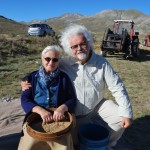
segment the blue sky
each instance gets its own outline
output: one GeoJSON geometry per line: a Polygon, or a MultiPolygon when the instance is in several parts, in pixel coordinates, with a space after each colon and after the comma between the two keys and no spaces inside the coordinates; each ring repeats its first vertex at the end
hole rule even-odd
{"type": "Polygon", "coordinates": [[[4,17],[20,22],[18,21],[23,21],[28,22],[37,19],[41,19],[39,20],[46,19],[56,17],[58,17],[66,13],[79,13],[83,15],[87,15],[87,16],[95,14],[104,10],[111,9],[124,10],[131,9],[135,9],[140,11],[144,13],[145,14],[150,15],[150,0],[0,0],[0,15],[4,16],[4,17]]]}

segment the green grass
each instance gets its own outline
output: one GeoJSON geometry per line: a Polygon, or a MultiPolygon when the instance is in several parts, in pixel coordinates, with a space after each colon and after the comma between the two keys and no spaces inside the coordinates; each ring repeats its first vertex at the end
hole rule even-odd
{"type": "MultiPolygon", "coordinates": [[[[131,61],[119,59],[122,57],[116,58],[115,56],[113,57],[109,57],[107,58],[113,67],[120,76],[124,83],[126,87],[130,97],[133,107],[134,110],[136,110],[135,117],[136,118],[141,115],[146,115],[148,112],[150,115],[150,99],[149,97],[150,93],[149,88],[150,90],[150,77],[149,79],[150,71],[150,61],[143,61],[145,60],[139,61],[131,61]]],[[[149,57],[150,57],[150,50],[149,52],[149,56],[148,55],[144,57],[149,57]]]]}
{"type": "MultiPolygon", "coordinates": [[[[150,51],[146,50],[141,50],[141,55],[142,55],[140,59],[136,61],[131,61],[120,59],[123,57],[119,55],[112,56],[108,56],[107,58],[113,67],[122,79],[125,85],[132,103],[134,116],[134,121],[131,127],[128,128],[125,132],[123,136],[131,145],[135,150],[149,150],[150,144],[150,51]]],[[[105,95],[109,98],[114,99],[111,95],[109,91],[106,91],[105,95]]]]}
{"type": "Polygon", "coordinates": [[[38,69],[38,68],[40,64],[40,54],[37,54],[37,56],[35,55],[25,56],[21,56],[18,58],[12,58],[8,60],[6,65],[0,66],[0,84],[1,88],[0,93],[0,98],[4,97],[5,96],[12,98],[15,98],[20,97],[21,89],[20,84],[21,80],[25,75],[25,74],[35,70],[38,69]]]}

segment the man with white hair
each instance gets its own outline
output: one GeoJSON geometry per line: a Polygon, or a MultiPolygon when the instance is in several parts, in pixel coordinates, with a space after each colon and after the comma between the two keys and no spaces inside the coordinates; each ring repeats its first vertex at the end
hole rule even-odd
{"type": "Polygon", "coordinates": [[[77,119],[77,124],[80,128],[80,125],[89,122],[98,123],[99,120],[103,120],[105,125],[106,125],[110,132],[110,140],[108,146],[110,148],[115,146],[118,140],[122,135],[125,129],[131,125],[133,116],[132,109],[128,94],[122,81],[118,75],[113,69],[107,60],[101,56],[96,54],[93,50],[93,42],[92,37],[90,33],[86,27],[80,25],[71,25],[65,29],[62,33],[60,41],[63,47],[64,51],[70,56],[62,60],[60,68],[67,73],[73,82],[77,97],[77,106],[75,110],[75,114],[77,119]],[[113,100],[108,100],[104,98],[104,94],[105,84],[111,92],[114,97],[117,104],[112,101],[113,100]]]}

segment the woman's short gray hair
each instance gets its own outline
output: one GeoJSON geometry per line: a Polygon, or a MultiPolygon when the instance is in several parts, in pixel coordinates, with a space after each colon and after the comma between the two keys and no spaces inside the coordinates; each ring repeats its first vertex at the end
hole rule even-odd
{"type": "Polygon", "coordinates": [[[71,26],[66,27],[64,31],[62,32],[60,40],[61,44],[62,45],[64,50],[68,55],[72,56],[72,54],[70,46],[69,41],[72,37],[76,35],[83,34],[84,38],[85,37],[89,47],[90,47],[91,50],[93,50],[93,39],[90,32],[89,32],[85,26],[74,24],[69,25],[71,26]]]}
{"type": "Polygon", "coordinates": [[[45,47],[41,54],[41,56],[45,56],[43,55],[49,51],[54,51],[59,52],[60,56],[62,55],[62,50],[60,46],[56,45],[49,45],[51,46],[47,46],[46,49],[45,47]]]}

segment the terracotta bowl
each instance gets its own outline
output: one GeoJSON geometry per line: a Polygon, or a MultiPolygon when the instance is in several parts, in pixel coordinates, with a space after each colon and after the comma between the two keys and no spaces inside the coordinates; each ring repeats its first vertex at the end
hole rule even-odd
{"type": "MultiPolygon", "coordinates": [[[[45,131],[42,127],[42,120],[40,116],[36,113],[31,113],[27,119],[27,125],[26,123],[27,132],[30,136],[38,140],[43,141],[50,141],[55,140],[61,137],[65,134],[69,132],[71,129],[73,124],[73,120],[72,115],[68,112],[66,112],[65,115],[65,120],[62,122],[67,122],[67,126],[59,131],[54,132],[50,133],[45,131]]],[[[52,113],[54,112],[55,108],[51,108],[48,110],[52,113]]]]}

